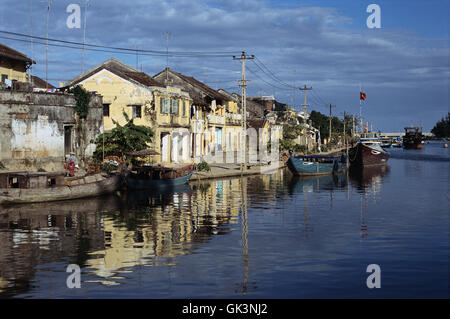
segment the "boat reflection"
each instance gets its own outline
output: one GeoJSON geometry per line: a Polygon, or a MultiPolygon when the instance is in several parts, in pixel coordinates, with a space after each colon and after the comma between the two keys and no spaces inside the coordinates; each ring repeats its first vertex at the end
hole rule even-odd
{"type": "Polygon", "coordinates": [[[303,177],[293,176],[289,184],[289,188],[290,194],[297,193],[307,192],[330,191],[346,188],[347,184],[347,176],[344,172],[340,174],[336,174],[324,176],[316,177],[303,177]]]}
{"type": "Polygon", "coordinates": [[[349,170],[349,175],[350,183],[356,188],[358,192],[367,192],[380,193],[383,178],[384,178],[389,174],[390,170],[389,166],[385,165],[385,166],[359,167],[354,167],[349,170]]]}

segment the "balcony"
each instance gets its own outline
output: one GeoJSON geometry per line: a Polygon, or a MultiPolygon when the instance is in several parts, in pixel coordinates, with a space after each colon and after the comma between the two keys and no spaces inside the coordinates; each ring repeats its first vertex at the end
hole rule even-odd
{"type": "Polygon", "coordinates": [[[230,125],[241,125],[242,116],[241,114],[231,113],[226,113],[226,123],[230,125]]]}
{"type": "Polygon", "coordinates": [[[207,118],[210,125],[211,124],[215,124],[224,125],[225,123],[225,118],[222,116],[218,115],[208,114],[207,118]]]}

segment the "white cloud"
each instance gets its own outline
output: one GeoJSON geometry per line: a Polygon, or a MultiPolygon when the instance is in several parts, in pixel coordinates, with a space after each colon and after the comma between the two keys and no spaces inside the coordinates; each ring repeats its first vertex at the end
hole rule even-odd
{"type": "MultiPolygon", "coordinates": [[[[172,35],[169,44],[169,51],[232,51],[238,53],[242,50],[255,55],[285,82],[300,85],[312,83],[335,104],[350,104],[347,93],[358,89],[358,83],[362,82],[368,90],[382,94],[384,88],[396,86],[399,96],[401,89],[421,88],[421,94],[426,94],[428,84],[431,90],[437,88],[442,89],[448,79],[449,69],[449,53],[448,42],[437,41],[440,47],[429,42],[423,43],[420,38],[409,32],[385,29],[375,31],[351,29],[351,19],[341,14],[337,8],[284,6],[272,8],[267,2],[257,0],[199,1],[177,0],[140,0],[131,2],[115,0],[105,1],[92,1],[88,11],[87,42],[117,47],[126,47],[165,51],[163,32],[170,31],[172,35]]],[[[236,78],[241,65],[230,58],[169,58],[169,65],[179,71],[213,83],[224,79],[223,87],[230,86],[229,78],[236,78]]],[[[51,48],[50,78],[69,79],[78,74],[81,51],[51,48]]],[[[55,1],[51,12],[50,37],[76,41],[82,41],[82,30],[70,30],[65,27],[66,12],[65,7],[72,1],[55,1]]],[[[27,5],[13,0],[6,0],[6,6],[10,8],[11,14],[1,16],[1,29],[29,34],[29,9],[27,5]],[[14,21],[24,21],[20,25],[14,21]]],[[[36,1],[34,5],[33,26],[35,35],[45,36],[45,5],[36,1]]],[[[140,55],[139,60],[150,75],[165,68],[165,57],[140,55]]],[[[93,66],[109,58],[113,54],[86,51],[87,64],[93,66]]],[[[249,93],[255,95],[260,88],[270,92],[274,90],[256,77],[249,74],[252,80],[249,86],[249,93]]],[[[38,63],[36,70],[43,70],[44,46],[35,46],[38,63]]],[[[30,55],[30,45],[11,41],[7,42],[0,40],[30,55]]],[[[134,66],[135,55],[114,55],[118,58],[134,66]]],[[[268,82],[274,82],[249,61],[249,66],[268,82]]],[[[275,89],[282,102],[292,91],[275,89]]],[[[389,109],[391,96],[385,95],[383,105],[389,109]]],[[[449,104],[444,95],[435,105],[449,104]]],[[[298,92],[295,101],[302,104],[302,95],[298,92]]]]}

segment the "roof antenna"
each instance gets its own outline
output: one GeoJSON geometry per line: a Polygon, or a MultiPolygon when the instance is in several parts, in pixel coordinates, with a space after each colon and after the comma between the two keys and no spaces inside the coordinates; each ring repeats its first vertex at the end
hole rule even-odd
{"type": "Polygon", "coordinates": [[[86,0],[85,3],[84,21],[83,39],[82,56],[81,73],[85,72],[84,71],[84,65],[85,47],[86,33],[87,15],[87,9],[89,5],[89,0],[86,0]]]}
{"type": "Polygon", "coordinates": [[[168,55],[169,57],[168,51],[169,39],[171,36],[171,32],[167,31],[163,33],[165,35],[166,39],[166,86],[168,82],[168,55]]]}

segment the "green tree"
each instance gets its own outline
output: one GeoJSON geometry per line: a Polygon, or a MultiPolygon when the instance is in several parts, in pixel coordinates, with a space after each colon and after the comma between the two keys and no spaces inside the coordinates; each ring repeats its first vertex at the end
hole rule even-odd
{"type": "Polygon", "coordinates": [[[140,151],[148,148],[148,143],[150,143],[154,134],[153,130],[149,127],[145,126],[135,125],[125,112],[122,113],[127,122],[123,127],[117,121],[113,120],[113,122],[116,126],[110,131],[99,135],[95,141],[96,146],[96,150],[94,153],[94,159],[99,162],[102,161],[103,151],[105,156],[117,156],[124,159],[129,163],[132,158],[128,158],[126,154],[131,152],[140,151]],[[104,150],[103,147],[103,137],[104,139],[104,150]]]}
{"type": "Polygon", "coordinates": [[[450,137],[450,111],[448,114],[435,124],[435,125],[431,131],[437,138],[446,138],[450,137]]]}

